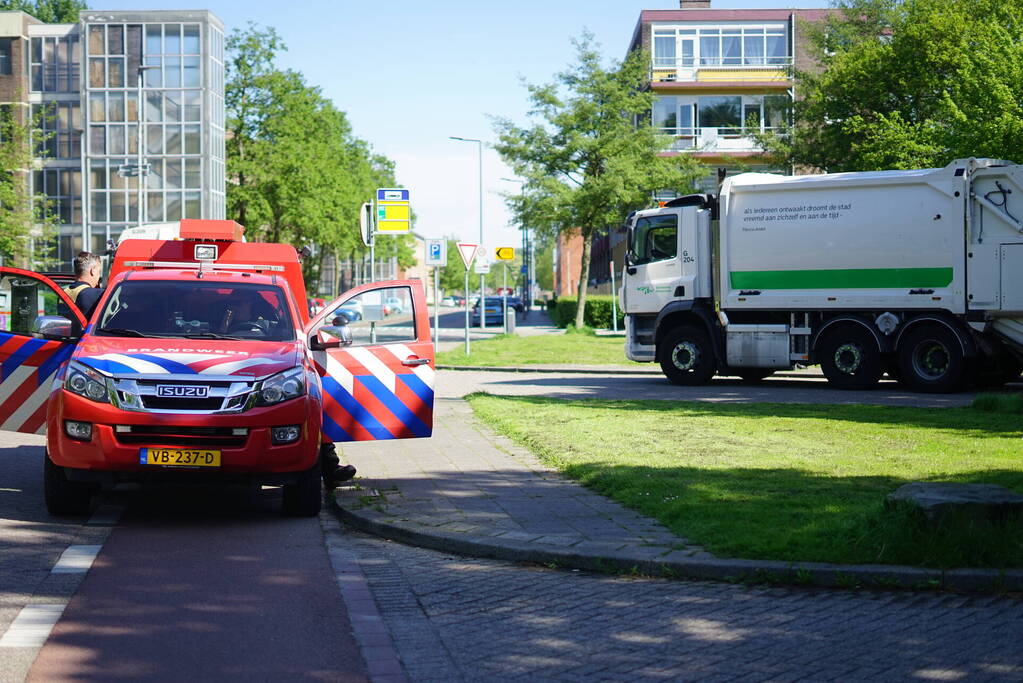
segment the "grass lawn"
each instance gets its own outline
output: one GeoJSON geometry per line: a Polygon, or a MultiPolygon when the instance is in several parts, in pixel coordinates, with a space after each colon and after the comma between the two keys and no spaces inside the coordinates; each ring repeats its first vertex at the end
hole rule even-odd
{"type": "Polygon", "coordinates": [[[926,566],[1023,566],[1023,526],[959,525],[950,530],[931,531],[905,511],[884,510],[884,497],[900,485],[912,481],[992,482],[1023,493],[1023,415],[981,411],[972,408],[926,409],[859,405],[721,404],[698,402],[567,400],[474,395],[469,400],[480,418],[525,446],[575,480],[665,524],[679,535],[700,544],[719,556],[799,561],[908,564],[926,566]]]}
{"type": "Polygon", "coordinates": [[[590,365],[645,365],[629,361],[624,354],[624,337],[603,337],[585,334],[571,333],[560,335],[541,335],[533,336],[499,335],[487,340],[471,342],[471,356],[465,357],[464,348],[438,353],[437,364],[487,367],[492,366],[513,366],[555,364],[590,365]]]}

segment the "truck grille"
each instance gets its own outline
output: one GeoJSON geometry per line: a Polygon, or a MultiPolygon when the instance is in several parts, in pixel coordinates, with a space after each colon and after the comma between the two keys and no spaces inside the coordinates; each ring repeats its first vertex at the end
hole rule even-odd
{"type": "Polygon", "coordinates": [[[223,397],[218,397],[199,399],[189,398],[160,397],[153,395],[142,395],[141,399],[144,407],[148,409],[177,410],[187,411],[194,410],[215,411],[221,408],[223,401],[223,397]]]}
{"type": "Polygon", "coordinates": [[[184,446],[196,448],[239,448],[245,445],[248,434],[233,434],[233,428],[225,427],[154,426],[131,425],[129,426],[118,426],[115,432],[116,439],[123,444],[136,444],[178,446],[184,446]]]}

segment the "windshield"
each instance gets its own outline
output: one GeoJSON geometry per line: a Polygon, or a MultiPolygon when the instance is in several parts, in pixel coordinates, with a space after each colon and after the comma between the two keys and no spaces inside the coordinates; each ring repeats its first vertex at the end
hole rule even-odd
{"type": "Polygon", "coordinates": [[[294,341],[295,334],[284,293],[279,287],[265,285],[206,282],[200,280],[178,281],[130,280],[120,282],[108,299],[98,319],[96,334],[110,336],[148,337],[219,338],[276,341],[294,341]]]}
{"type": "Polygon", "coordinates": [[[677,254],[677,243],[678,221],[676,214],[668,214],[638,218],[634,229],[632,250],[634,254],[633,265],[674,258],[677,254]]]}

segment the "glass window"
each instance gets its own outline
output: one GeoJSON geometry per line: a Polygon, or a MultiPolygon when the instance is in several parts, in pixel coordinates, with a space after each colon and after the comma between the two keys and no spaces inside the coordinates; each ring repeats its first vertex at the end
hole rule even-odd
{"type": "Polygon", "coordinates": [[[164,205],[162,192],[148,192],[147,217],[149,221],[156,222],[164,221],[164,205]]]}
{"type": "Polygon", "coordinates": [[[166,159],[165,186],[169,189],[180,189],[183,187],[182,168],[182,160],[178,159],[166,159]]]}
{"type": "Polygon", "coordinates": [[[104,69],[104,59],[100,58],[89,58],[89,86],[92,88],[101,88],[106,87],[104,69]]]}
{"type": "Polygon", "coordinates": [[[184,26],[183,34],[184,32],[183,54],[200,54],[200,27],[196,24],[188,24],[184,26]]]}
{"type": "Polygon", "coordinates": [[[160,92],[148,91],[145,96],[146,97],[145,122],[159,122],[164,120],[162,108],[163,96],[160,92]]]}
{"type": "Polygon", "coordinates": [[[137,121],[139,117],[138,116],[137,102],[138,102],[137,94],[134,92],[128,92],[126,95],[126,121],[137,121]]]}
{"type": "MultiPolygon", "coordinates": [[[[381,321],[387,318],[387,325],[375,325],[376,339],[375,343],[379,344],[408,342],[416,339],[414,324],[415,315],[411,290],[407,287],[393,287],[370,290],[348,299],[328,314],[324,321],[325,326],[332,324],[338,316],[344,315],[353,338],[353,346],[363,346],[372,343],[371,323],[381,321]]],[[[320,336],[324,340],[328,340],[332,337],[320,336]]]]}
{"type": "Polygon", "coordinates": [[[181,24],[166,24],[164,28],[164,54],[169,54],[176,55],[181,54],[181,24]]]}
{"type": "Polygon", "coordinates": [[[145,130],[146,140],[146,151],[150,154],[162,154],[164,149],[163,144],[163,127],[160,125],[147,125],[145,130]]]}
{"type": "Polygon", "coordinates": [[[143,335],[186,338],[194,334],[199,338],[213,334],[228,334],[241,340],[294,341],[295,333],[289,308],[283,291],[276,286],[191,280],[161,281],[132,279],[123,281],[112,292],[99,317],[96,334],[119,335],[115,330],[133,330],[143,335]]]}
{"type": "Polygon", "coordinates": [[[165,126],[165,154],[182,154],[182,126],[174,124],[165,126]]]}
{"type": "Polygon", "coordinates": [[[199,125],[186,125],[184,128],[184,154],[201,154],[201,129],[199,125]]]}
{"type": "Polygon", "coordinates": [[[679,126],[677,134],[681,136],[690,136],[695,135],[694,114],[694,105],[691,103],[686,103],[679,106],[679,126]]]}
{"type": "Polygon", "coordinates": [[[108,154],[126,154],[125,137],[125,128],[121,125],[112,125],[108,127],[108,154]]]}
{"type": "Polygon", "coordinates": [[[106,111],[104,94],[101,92],[94,92],[89,94],[89,117],[91,122],[102,122],[106,120],[106,111]]]}
{"type": "Polygon", "coordinates": [[[201,91],[184,91],[184,121],[199,121],[201,118],[201,91]]]}
{"type": "Polygon", "coordinates": [[[185,171],[184,182],[185,188],[196,189],[201,188],[201,163],[199,159],[185,159],[184,164],[185,171]]]}
{"type": "Polygon", "coordinates": [[[107,54],[114,55],[124,55],[124,43],[123,26],[119,25],[109,25],[107,28],[107,54]]]}
{"type": "Polygon", "coordinates": [[[164,87],[173,88],[181,87],[181,59],[178,57],[165,57],[164,62],[163,74],[164,80],[164,87]]]}
{"type": "Polygon", "coordinates": [[[725,65],[736,65],[741,63],[742,39],[740,35],[723,35],[721,42],[721,52],[722,56],[721,63],[725,65]]]}
{"type": "Polygon", "coordinates": [[[119,92],[114,94],[113,92],[108,94],[107,107],[108,115],[106,120],[122,122],[125,120],[125,103],[124,94],[119,92]]]}
{"type": "Polygon", "coordinates": [[[124,192],[111,192],[109,196],[109,221],[122,222],[126,220],[126,198],[124,192]]]}
{"type": "Polygon", "coordinates": [[[104,160],[94,159],[90,161],[90,184],[94,190],[107,189],[106,165],[104,160]]]}
{"type": "Polygon", "coordinates": [[[761,127],[761,102],[747,102],[743,104],[743,111],[742,120],[743,126],[746,131],[758,132],[761,127]]]}
{"type": "Polygon", "coordinates": [[[762,35],[746,35],[743,39],[744,64],[751,65],[762,65],[765,63],[764,56],[764,39],[762,35]]]}
{"type": "Polygon", "coordinates": [[[162,53],[162,46],[161,25],[146,25],[146,32],[145,53],[148,55],[158,55],[162,53]]]}
{"type": "Polygon", "coordinates": [[[101,155],[106,154],[106,149],[105,126],[101,125],[96,126],[90,126],[90,154],[101,155]]]}
{"type": "Polygon", "coordinates": [[[200,66],[198,57],[185,57],[183,60],[183,82],[184,87],[200,87],[200,66]]]}
{"type": "Polygon", "coordinates": [[[196,219],[201,218],[201,193],[197,192],[185,192],[185,218],[192,218],[196,219]]]}
{"type": "Polygon", "coordinates": [[[184,116],[183,107],[183,94],[180,92],[164,92],[165,121],[176,122],[182,121],[184,116]]]}
{"type": "Polygon", "coordinates": [[[677,126],[676,101],[676,97],[659,97],[654,101],[653,108],[653,127],[661,129],[668,129],[661,132],[672,133],[677,126]]]}
{"type": "Polygon", "coordinates": [[[674,35],[670,36],[656,36],[654,40],[654,64],[660,66],[675,66],[676,51],[676,43],[674,35]]]}
{"type": "Polygon", "coordinates": [[[698,99],[698,119],[700,128],[717,128],[720,134],[731,134],[738,133],[741,126],[741,96],[705,96],[698,99]]]}
{"type": "Polygon", "coordinates": [[[769,64],[783,64],[787,63],[787,47],[784,35],[770,35],[766,36],[767,60],[769,64]]]}
{"type": "Polygon", "coordinates": [[[716,65],[720,64],[720,38],[716,35],[701,35],[700,42],[700,63],[704,65],[716,65]]]}
{"type": "Polygon", "coordinates": [[[163,189],[164,185],[164,161],[161,159],[150,159],[151,171],[147,179],[147,184],[150,189],[163,189]]]}
{"type": "Polygon", "coordinates": [[[100,222],[108,220],[107,215],[107,194],[104,192],[91,192],[90,218],[92,222],[100,222]]]}
{"type": "Polygon", "coordinates": [[[88,38],[89,50],[89,55],[100,55],[104,54],[104,26],[100,25],[90,25],[88,38]]]}
{"type": "Polygon", "coordinates": [[[143,71],[143,84],[147,87],[161,87],[163,83],[162,66],[162,59],[159,57],[146,57],[144,61],[146,66],[153,68],[148,68],[143,71]]]}
{"type": "Polygon", "coordinates": [[[0,75],[12,75],[12,62],[13,38],[0,38],[0,75]]]}
{"type": "Polygon", "coordinates": [[[109,87],[114,88],[120,88],[125,87],[124,66],[124,59],[120,57],[111,57],[108,62],[109,87]]]}
{"type": "Polygon", "coordinates": [[[638,219],[634,230],[633,245],[634,258],[633,263],[637,265],[674,258],[677,254],[678,230],[677,215],[661,215],[663,216],[646,217],[638,219]]]}
{"type": "Polygon", "coordinates": [[[168,192],[165,197],[165,220],[170,221],[180,220],[182,217],[182,204],[180,192],[168,192]]]}
{"type": "Polygon", "coordinates": [[[764,116],[765,126],[770,129],[785,128],[790,122],[792,101],[788,95],[766,95],[764,98],[764,116]]]}

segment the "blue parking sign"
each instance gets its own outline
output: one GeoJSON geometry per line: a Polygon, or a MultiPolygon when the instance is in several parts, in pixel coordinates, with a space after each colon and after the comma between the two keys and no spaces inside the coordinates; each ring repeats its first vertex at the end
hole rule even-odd
{"type": "Polygon", "coordinates": [[[429,239],[425,241],[425,266],[443,267],[447,265],[447,251],[445,239],[429,239]]]}

